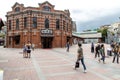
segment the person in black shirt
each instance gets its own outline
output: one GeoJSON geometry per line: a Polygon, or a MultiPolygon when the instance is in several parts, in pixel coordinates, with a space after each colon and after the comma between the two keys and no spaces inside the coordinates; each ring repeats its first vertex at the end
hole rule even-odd
{"type": "Polygon", "coordinates": [[[100,57],[100,44],[97,44],[95,48],[95,59],[97,56],[100,57]]]}

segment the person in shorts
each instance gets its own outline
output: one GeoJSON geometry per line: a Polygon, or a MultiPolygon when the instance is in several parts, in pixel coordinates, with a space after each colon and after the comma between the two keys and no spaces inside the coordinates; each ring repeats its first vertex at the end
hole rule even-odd
{"type": "Polygon", "coordinates": [[[27,49],[27,57],[30,58],[31,56],[31,44],[28,40],[27,49]]]}

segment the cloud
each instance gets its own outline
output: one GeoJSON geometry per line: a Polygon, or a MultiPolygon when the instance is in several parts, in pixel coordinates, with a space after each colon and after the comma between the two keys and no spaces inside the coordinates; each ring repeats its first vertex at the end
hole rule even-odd
{"type": "Polygon", "coordinates": [[[109,25],[116,22],[120,22],[120,18],[119,20],[120,15],[120,11],[116,13],[111,15],[107,15],[99,18],[93,19],[95,20],[88,21],[81,23],[82,22],[77,22],[77,29],[78,31],[89,30],[90,29],[91,30],[96,29],[103,25],[109,25]]]}
{"type": "MultiPolygon", "coordinates": [[[[71,16],[73,21],[76,21],[77,27],[78,25],[78,30],[81,30],[81,28],[88,28],[92,26],[98,26],[103,25],[109,22],[114,22],[117,20],[114,20],[116,16],[117,15],[118,15],[120,8],[120,0],[78,0],[80,1],[76,0],[69,0],[71,1],[65,0],[47,0],[53,5],[55,5],[55,9],[57,10],[61,10],[68,9],[70,10],[71,16]]],[[[6,12],[13,10],[10,8],[16,3],[14,2],[19,2],[20,4],[24,4],[25,7],[30,6],[34,7],[38,7],[38,3],[41,3],[45,1],[46,0],[34,0],[34,3],[33,0],[11,0],[10,2],[7,0],[3,0],[0,4],[1,7],[0,8],[1,12],[0,10],[0,17],[4,20],[6,20],[6,16],[5,18],[6,12]]]]}
{"type": "Polygon", "coordinates": [[[119,10],[119,8],[115,9],[95,9],[91,10],[93,9],[89,10],[72,10],[71,13],[72,13],[71,16],[73,19],[74,20],[76,20],[80,22],[84,22],[93,20],[99,18],[109,15],[111,15],[116,14],[119,10]]]}

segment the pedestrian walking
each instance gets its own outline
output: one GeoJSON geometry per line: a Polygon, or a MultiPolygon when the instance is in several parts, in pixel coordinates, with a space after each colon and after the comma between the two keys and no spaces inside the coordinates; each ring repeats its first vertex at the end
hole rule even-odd
{"type": "Polygon", "coordinates": [[[75,70],[77,68],[76,65],[80,66],[78,64],[78,63],[80,60],[83,66],[85,74],[87,71],[86,72],[86,67],[84,62],[84,58],[83,53],[82,44],[80,43],[78,43],[78,48],[79,46],[77,53],[77,60],[75,66],[75,70]]]}
{"type": "Polygon", "coordinates": [[[99,61],[100,63],[100,60],[103,60],[104,65],[105,63],[105,48],[103,43],[100,48],[101,59],[100,57],[99,61]]]}
{"type": "Polygon", "coordinates": [[[108,56],[112,56],[114,54],[113,50],[116,44],[116,42],[111,41],[110,46],[111,50],[112,51],[108,52],[108,56]]]}
{"type": "Polygon", "coordinates": [[[100,57],[100,44],[98,43],[95,48],[95,59],[97,56],[100,57]]]}
{"type": "Polygon", "coordinates": [[[24,44],[23,49],[23,58],[26,58],[27,56],[27,48],[26,44],[24,44]]]}
{"type": "Polygon", "coordinates": [[[67,49],[66,51],[69,52],[69,49],[70,45],[68,41],[66,45],[67,49]]]}
{"type": "Polygon", "coordinates": [[[31,56],[31,44],[28,40],[27,49],[27,58],[30,58],[31,56]]]}
{"type": "Polygon", "coordinates": [[[115,44],[113,41],[111,41],[110,46],[112,49],[114,48],[115,44]]]}
{"type": "Polygon", "coordinates": [[[120,45],[116,44],[114,47],[113,51],[114,55],[112,63],[113,61],[113,64],[117,56],[117,62],[119,65],[119,57],[120,49],[120,45]]]}
{"type": "Polygon", "coordinates": [[[91,53],[94,53],[94,43],[92,41],[91,46],[91,53]]]}

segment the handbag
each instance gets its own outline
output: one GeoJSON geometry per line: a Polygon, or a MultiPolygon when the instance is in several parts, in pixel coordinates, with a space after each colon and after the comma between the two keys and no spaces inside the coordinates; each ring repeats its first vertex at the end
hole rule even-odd
{"type": "Polygon", "coordinates": [[[78,60],[75,64],[75,68],[79,68],[79,63],[78,60]]]}

